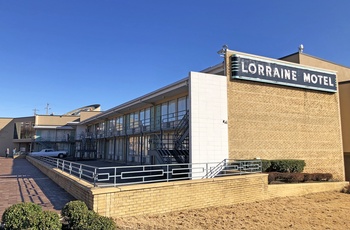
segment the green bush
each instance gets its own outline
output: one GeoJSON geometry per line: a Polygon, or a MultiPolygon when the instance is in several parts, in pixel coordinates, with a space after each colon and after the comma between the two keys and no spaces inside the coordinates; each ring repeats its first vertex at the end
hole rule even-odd
{"type": "Polygon", "coordinates": [[[29,229],[33,230],[50,229],[61,229],[61,224],[59,218],[59,216],[55,213],[47,211],[42,211],[41,206],[33,203],[18,203],[7,208],[4,212],[2,216],[2,220],[5,225],[5,229],[29,229]]]}
{"type": "Polygon", "coordinates": [[[112,218],[101,216],[91,211],[89,211],[93,213],[90,218],[87,226],[82,226],[83,228],[81,229],[92,230],[114,230],[118,228],[112,218]]]}
{"type": "Polygon", "coordinates": [[[261,160],[262,164],[262,172],[268,172],[269,168],[270,168],[271,164],[270,160],[261,159],[263,160],[261,160]]]}
{"type": "Polygon", "coordinates": [[[80,229],[79,226],[85,226],[89,218],[89,212],[88,208],[84,202],[83,201],[75,200],[77,201],[72,201],[67,203],[63,208],[61,211],[61,215],[67,220],[70,228],[73,229],[80,229]]]}
{"type": "Polygon", "coordinates": [[[38,229],[45,230],[57,230],[62,228],[62,223],[61,223],[59,215],[57,213],[49,211],[43,211],[41,216],[40,221],[38,225],[38,229]]]}
{"type": "Polygon", "coordinates": [[[305,165],[305,161],[303,160],[283,159],[285,160],[270,160],[271,165],[268,170],[268,171],[287,172],[302,172],[304,169],[305,165]]]}
{"type": "Polygon", "coordinates": [[[85,203],[81,201],[71,201],[64,206],[60,214],[68,221],[68,229],[91,230],[112,230],[117,229],[115,222],[110,218],[99,215],[93,211],[89,210],[85,203]]]}
{"type": "Polygon", "coordinates": [[[6,209],[3,214],[2,217],[2,221],[3,221],[5,225],[5,229],[24,229],[31,228],[36,229],[38,228],[34,228],[39,224],[39,218],[40,214],[42,211],[41,206],[37,205],[33,203],[19,203],[14,205],[13,205],[6,209]]]}

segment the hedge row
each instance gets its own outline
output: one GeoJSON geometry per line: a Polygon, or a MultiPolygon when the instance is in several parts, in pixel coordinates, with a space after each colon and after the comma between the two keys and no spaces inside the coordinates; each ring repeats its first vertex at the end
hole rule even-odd
{"type": "Polygon", "coordinates": [[[328,173],[289,173],[273,172],[269,172],[268,177],[268,182],[270,183],[274,181],[280,181],[290,183],[308,182],[313,181],[328,181],[332,179],[332,174],[328,173]]]}
{"type": "Polygon", "coordinates": [[[81,201],[71,201],[65,205],[61,212],[63,218],[66,223],[62,223],[58,214],[50,211],[43,211],[41,207],[37,204],[26,202],[28,203],[19,203],[11,206],[5,210],[2,216],[3,227],[0,226],[0,229],[19,229],[42,230],[76,229],[87,230],[111,230],[118,229],[113,219],[98,215],[97,213],[88,209],[85,203],[81,201]]]}
{"type": "Polygon", "coordinates": [[[262,171],[265,172],[302,172],[304,169],[305,165],[305,161],[303,160],[286,159],[283,159],[279,160],[262,160],[262,171]]]}

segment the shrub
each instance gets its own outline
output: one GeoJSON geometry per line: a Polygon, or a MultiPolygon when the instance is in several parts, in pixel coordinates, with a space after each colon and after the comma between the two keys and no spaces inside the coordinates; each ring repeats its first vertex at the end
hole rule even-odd
{"type": "Polygon", "coordinates": [[[343,188],[342,191],[344,193],[350,194],[350,184],[349,184],[343,188]]]}
{"type": "Polygon", "coordinates": [[[305,173],[304,176],[304,181],[314,181],[314,174],[309,173],[305,173]]]}
{"type": "Polygon", "coordinates": [[[19,203],[11,206],[5,210],[3,214],[2,219],[5,225],[5,229],[29,229],[34,230],[51,229],[55,230],[57,229],[61,229],[61,223],[58,214],[50,211],[43,211],[40,205],[32,203],[19,203]]]}
{"type": "Polygon", "coordinates": [[[314,173],[313,176],[313,180],[316,181],[330,181],[328,180],[332,179],[332,174],[328,173],[314,173]]]}
{"type": "Polygon", "coordinates": [[[296,183],[308,181],[328,181],[332,178],[332,174],[328,173],[291,173],[269,172],[268,177],[268,182],[270,183],[274,181],[281,181],[289,183],[296,183]]]}
{"type": "Polygon", "coordinates": [[[270,183],[277,180],[278,172],[270,172],[268,175],[268,183],[270,183]]]}
{"type": "Polygon", "coordinates": [[[98,215],[95,215],[94,218],[91,219],[91,224],[90,222],[86,229],[91,230],[113,230],[117,229],[117,227],[115,223],[112,218],[102,216],[98,215]]]}
{"type": "Polygon", "coordinates": [[[5,225],[5,229],[38,229],[37,227],[39,223],[40,215],[42,211],[42,207],[38,205],[33,203],[19,203],[11,206],[5,210],[2,216],[2,221],[3,221],[5,225]]]}
{"type": "Polygon", "coordinates": [[[305,178],[303,173],[287,173],[290,175],[288,179],[287,178],[287,182],[294,183],[304,182],[304,178],[305,178]]]}
{"type": "Polygon", "coordinates": [[[88,208],[84,202],[82,201],[76,200],[78,201],[73,201],[69,202],[65,205],[61,211],[61,215],[67,220],[69,225],[71,229],[80,229],[79,226],[84,225],[85,225],[88,220],[89,216],[89,212],[88,208]]]}
{"type": "Polygon", "coordinates": [[[305,161],[303,160],[295,160],[287,159],[285,160],[272,160],[270,161],[271,165],[268,170],[270,171],[285,172],[302,172],[304,169],[305,165],[305,161]]]}
{"type": "Polygon", "coordinates": [[[262,172],[268,172],[269,168],[270,168],[271,164],[270,160],[261,159],[263,160],[261,160],[262,164],[262,172]]]}
{"type": "Polygon", "coordinates": [[[110,218],[99,215],[93,211],[89,210],[84,202],[80,201],[71,201],[64,206],[60,214],[68,221],[68,229],[95,230],[113,230],[117,228],[115,222],[110,218]]]}
{"type": "Polygon", "coordinates": [[[61,223],[59,215],[57,213],[49,211],[43,211],[41,216],[40,221],[38,225],[38,229],[45,230],[57,230],[62,228],[62,223],[61,223]]]}

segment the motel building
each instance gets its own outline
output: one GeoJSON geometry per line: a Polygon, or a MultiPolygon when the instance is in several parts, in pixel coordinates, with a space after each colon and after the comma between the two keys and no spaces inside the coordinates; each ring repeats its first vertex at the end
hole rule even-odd
{"type": "Polygon", "coordinates": [[[278,60],[230,50],[225,47],[221,50],[224,58],[222,63],[199,72],[190,72],[186,78],[98,114],[82,121],[76,126],[76,146],[75,157],[100,159],[119,162],[125,164],[166,164],[220,162],[227,159],[303,159],[306,163],[305,172],[333,173],[334,179],[341,181],[350,180],[350,107],[349,103],[350,93],[350,69],[303,53],[302,50],[278,60]]]}
{"type": "Polygon", "coordinates": [[[35,114],[35,116],[11,118],[0,118],[0,156],[5,156],[5,152],[8,147],[10,150],[10,157],[13,157],[13,150],[15,150],[16,154],[26,153],[35,151],[39,151],[43,149],[48,149],[63,150],[69,153],[75,152],[76,136],[75,138],[77,124],[82,121],[95,115],[100,113],[100,105],[96,104],[93,104],[76,109],[62,115],[56,115],[52,114],[42,115],[35,114]]]}

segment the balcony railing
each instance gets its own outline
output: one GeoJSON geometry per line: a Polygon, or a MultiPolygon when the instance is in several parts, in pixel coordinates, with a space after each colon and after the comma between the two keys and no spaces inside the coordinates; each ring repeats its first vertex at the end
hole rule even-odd
{"type": "Polygon", "coordinates": [[[49,137],[37,137],[33,139],[35,143],[36,142],[74,142],[75,140],[75,136],[70,134],[68,138],[66,135],[59,135],[61,136],[49,137]]]}
{"type": "MultiPolygon", "coordinates": [[[[223,162],[231,162],[227,167],[221,167],[222,163],[198,163],[176,164],[145,165],[129,166],[123,166],[105,167],[83,164],[50,157],[36,157],[33,159],[53,167],[59,169],[88,182],[92,184],[96,187],[113,187],[132,184],[152,183],[159,182],[165,182],[194,179],[203,179],[217,177],[238,175],[258,173],[262,173],[262,167],[261,160],[239,161],[225,159],[223,162]],[[220,170],[216,170],[220,164],[220,170]],[[213,173],[215,170],[215,176],[213,173]]],[[[100,161],[91,161],[90,164],[104,164],[100,161]]]]}
{"type": "Polygon", "coordinates": [[[105,129],[96,130],[95,132],[82,133],[80,136],[81,139],[86,137],[101,138],[109,138],[117,136],[131,135],[143,133],[154,132],[162,130],[174,130],[178,125],[181,120],[186,114],[187,110],[181,111],[175,113],[171,113],[152,118],[138,120],[136,121],[131,121],[126,124],[118,124],[112,127],[105,129]]]}

